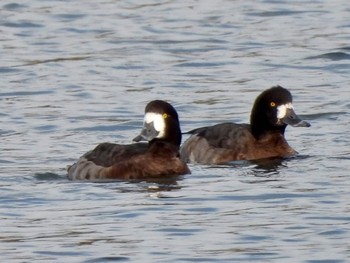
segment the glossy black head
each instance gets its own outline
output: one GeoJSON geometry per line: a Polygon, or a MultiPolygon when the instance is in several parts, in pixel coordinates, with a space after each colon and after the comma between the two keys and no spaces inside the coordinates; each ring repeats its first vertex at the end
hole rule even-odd
{"type": "Polygon", "coordinates": [[[258,138],[265,133],[271,131],[277,131],[284,134],[285,129],[288,124],[293,126],[302,127],[308,127],[311,125],[309,123],[300,119],[296,114],[293,107],[292,102],[292,96],[290,92],[286,89],[280,86],[276,86],[262,92],[257,98],[254,104],[251,114],[251,121],[250,119],[253,135],[258,138]]]}
{"type": "Polygon", "coordinates": [[[160,100],[154,100],[147,104],[145,109],[144,126],[140,134],[133,140],[137,142],[143,140],[150,141],[157,140],[161,140],[169,142],[179,146],[181,142],[181,133],[178,115],[176,111],[172,105],[164,101],[160,100]]]}

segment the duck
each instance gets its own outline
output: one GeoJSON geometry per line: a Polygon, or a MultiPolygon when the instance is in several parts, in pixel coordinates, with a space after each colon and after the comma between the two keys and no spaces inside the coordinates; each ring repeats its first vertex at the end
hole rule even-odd
{"type": "Polygon", "coordinates": [[[181,142],[182,136],[178,114],[174,107],[168,102],[161,100],[153,100],[146,105],[143,126],[140,134],[133,139],[134,143],[128,144],[118,144],[105,142],[98,145],[92,150],[80,157],[77,162],[67,168],[68,179],[73,180],[89,180],[93,181],[110,180],[141,180],[149,178],[161,178],[161,177],[182,175],[191,173],[188,166],[180,157],[179,150],[181,142]]]}
{"type": "Polygon", "coordinates": [[[295,112],[292,102],[292,96],[289,90],[277,85],[265,90],[256,98],[251,113],[250,120],[250,124],[243,123],[239,124],[230,122],[222,123],[211,126],[197,128],[185,133],[191,135],[182,145],[180,151],[181,158],[187,163],[212,164],[223,164],[239,160],[255,160],[271,158],[287,158],[296,155],[297,151],[292,148],[288,143],[284,135],[287,125],[298,127],[310,127],[310,123],[300,119],[295,112]]]}

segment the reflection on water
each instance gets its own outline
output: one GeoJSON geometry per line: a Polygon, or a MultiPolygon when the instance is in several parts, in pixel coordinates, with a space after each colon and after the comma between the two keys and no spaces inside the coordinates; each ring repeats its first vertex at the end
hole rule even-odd
{"type": "Polygon", "coordinates": [[[290,1],[147,1],[69,1],[25,1],[21,3],[5,0],[0,3],[1,58],[0,121],[1,150],[0,155],[0,214],[2,230],[0,234],[0,254],[3,262],[146,262],[265,262],[346,263],[349,257],[349,136],[349,12],[346,1],[305,1],[298,3],[290,1]],[[253,102],[261,91],[277,83],[291,90],[300,116],[313,123],[309,130],[287,128],[286,137],[290,145],[300,153],[297,157],[285,159],[269,159],[250,162],[234,162],[227,165],[190,165],[192,174],[179,177],[129,182],[73,182],[66,179],[66,166],[101,142],[131,143],[142,124],[144,106],[152,99],[166,99],[178,109],[183,131],[227,121],[248,123],[253,102]]]}

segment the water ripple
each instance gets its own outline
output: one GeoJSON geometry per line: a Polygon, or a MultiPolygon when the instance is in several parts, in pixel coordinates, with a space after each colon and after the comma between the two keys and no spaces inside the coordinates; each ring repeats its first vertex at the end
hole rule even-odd
{"type": "Polygon", "coordinates": [[[0,23],[1,26],[9,27],[20,28],[42,28],[43,26],[43,25],[35,23],[28,21],[21,21],[19,22],[6,22],[0,23]]]}
{"type": "Polygon", "coordinates": [[[0,6],[1,55],[0,126],[1,147],[0,156],[0,215],[1,219],[0,254],[3,262],[191,262],[347,262],[350,257],[349,242],[349,208],[350,127],[349,78],[349,14],[348,1],[288,1],[284,0],[248,1],[160,1],[152,0],[146,1],[15,1],[3,0],[0,6]],[[141,127],[145,104],[154,99],[163,99],[172,103],[178,111],[183,131],[227,121],[247,122],[255,99],[261,91],[278,83],[292,91],[296,113],[313,124],[309,129],[288,127],[285,132],[288,143],[300,153],[294,158],[234,162],[224,165],[204,165],[190,164],[191,175],[138,181],[74,182],[67,179],[66,166],[73,163],[83,154],[101,142],[130,143],[141,127]]]}
{"type": "Polygon", "coordinates": [[[345,60],[349,60],[350,58],[350,54],[343,52],[331,52],[320,55],[308,57],[305,59],[325,59],[335,61],[345,60]]]}

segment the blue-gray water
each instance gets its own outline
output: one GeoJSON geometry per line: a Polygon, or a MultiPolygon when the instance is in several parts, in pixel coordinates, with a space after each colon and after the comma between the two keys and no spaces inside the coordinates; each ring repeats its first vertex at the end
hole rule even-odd
{"type": "Polygon", "coordinates": [[[83,0],[35,0],[17,1],[2,0],[0,4],[0,140],[0,262],[273,262],[344,263],[350,261],[350,148],[349,125],[350,105],[350,7],[348,0],[252,1],[149,0],[145,1],[83,0]],[[191,165],[192,174],[181,177],[175,181],[130,183],[126,182],[102,183],[72,182],[66,179],[65,167],[101,141],[128,143],[140,131],[144,107],[151,99],[166,99],[178,109],[183,131],[224,121],[248,122],[253,99],[263,90],[277,83],[293,91],[295,112],[313,125],[309,128],[287,128],[286,136],[291,145],[300,152],[298,157],[271,164],[240,163],[229,166],[209,166],[191,165]]]}

